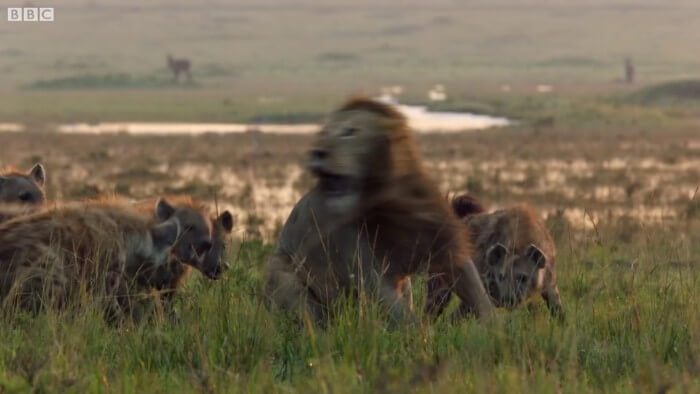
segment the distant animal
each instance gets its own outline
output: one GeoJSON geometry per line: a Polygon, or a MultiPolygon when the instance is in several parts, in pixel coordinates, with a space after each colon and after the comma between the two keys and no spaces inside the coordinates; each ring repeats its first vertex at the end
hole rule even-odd
{"type": "MultiPolygon", "coordinates": [[[[563,316],[559,291],[556,281],[556,251],[554,243],[542,220],[530,206],[518,205],[513,207],[489,213],[477,211],[463,214],[463,211],[455,211],[469,228],[475,249],[473,257],[487,292],[496,307],[513,308],[530,300],[537,295],[542,295],[553,315],[563,316]]],[[[450,296],[449,287],[438,277],[431,277],[428,281],[428,299],[438,302],[435,308],[441,312],[448,303],[450,296]]],[[[462,305],[457,313],[460,316],[472,313],[468,306],[462,305]]],[[[474,199],[469,196],[461,196],[455,201],[464,201],[474,199]]],[[[458,202],[453,205],[460,206],[458,202]]]]}
{"type": "Polygon", "coordinates": [[[167,54],[166,57],[168,67],[173,74],[173,78],[177,83],[179,81],[179,77],[181,73],[185,75],[188,81],[192,81],[191,68],[191,63],[189,59],[183,58],[174,58],[169,54],[167,54]]]}
{"type": "Polygon", "coordinates": [[[42,164],[39,163],[35,165],[26,173],[21,172],[13,168],[10,168],[0,172],[0,202],[40,205],[46,201],[44,187],[46,180],[46,172],[42,164]]]}
{"type": "Polygon", "coordinates": [[[624,62],[624,66],[625,82],[629,84],[633,84],[635,81],[635,67],[632,59],[630,58],[626,58],[624,62]]]}
{"type": "MultiPolygon", "coordinates": [[[[281,232],[276,251],[268,262],[265,281],[266,306],[322,324],[330,317],[333,303],[344,295],[355,296],[362,292],[374,297],[387,309],[393,323],[410,322],[415,320],[402,292],[404,284],[412,274],[425,270],[434,275],[441,275],[467,305],[479,315],[488,315],[493,308],[471,260],[468,230],[453,214],[434,181],[427,175],[412,132],[404,115],[390,105],[367,99],[351,99],[333,113],[318,135],[309,154],[308,168],[317,180],[316,184],[294,207],[281,232]]],[[[434,308],[428,307],[427,313],[432,314],[434,308]]]]}
{"type": "Polygon", "coordinates": [[[180,225],[176,217],[159,224],[130,205],[118,202],[94,201],[45,208],[33,214],[20,216],[0,224],[0,292],[6,312],[15,307],[35,312],[46,306],[61,308],[79,303],[86,299],[80,295],[87,291],[103,310],[108,321],[116,322],[128,317],[139,319],[131,313],[141,297],[154,287],[154,273],[169,262],[170,251],[180,234],[180,225]]]}

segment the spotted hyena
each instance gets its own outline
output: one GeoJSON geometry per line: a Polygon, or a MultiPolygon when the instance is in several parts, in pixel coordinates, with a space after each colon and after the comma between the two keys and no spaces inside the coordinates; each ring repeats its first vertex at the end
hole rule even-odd
{"type": "Polygon", "coordinates": [[[134,301],[154,287],[154,274],[168,264],[171,249],[180,234],[181,227],[177,218],[158,223],[129,204],[117,202],[94,201],[50,207],[0,224],[0,293],[5,307],[17,307],[35,312],[45,306],[61,308],[86,299],[81,294],[93,294],[111,321],[128,316],[134,301]]]}
{"type": "Polygon", "coordinates": [[[0,202],[39,205],[43,204],[45,200],[44,186],[46,179],[46,173],[42,164],[36,164],[33,168],[26,173],[11,169],[0,172],[0,202]]]}
{"type": "MultiPolygon", "coordinates": [[[[209,217],[209,209],[202,204],[188,197],[169,197],[160,200],[154,213],[155,220],[164,221],[176,216],[182,226],[182,233],[173,249],[172,257],[178,262],[187,266],[183,270],[189,273],[189,267],[193,267],[210,279],[218,279],[228,266],[222,260],[224,249],[233,226],[233,217],[230,212],[226,211],[215,217],[209,217]]],[[[144,212],[152,211],[153,204],[147,201],[138,203],[137,206],[144,212]]]]}
{"type": "MultiPolygon", "coordinates": [[[[527,205],[519,205],[490,213],[471,213],[464,215],[461,219],[469,228],[474,248],[473,258],[486,289],[494,304],[500,307],[513,308],[529,301],[539,294],[543,297],[552,313],[561,316],[562,311],[559,291],[556,281],[556,272],[555,268],[556,252],[554,243],[541,218],[527,205]]],[[[450,294],[439,277],[433,277],[428,280],[428,292],[438,304],[441,311],[449,300],[450,294]]],[[[458,312],[462,314],[471,312],[463,305],[458,312]]]]}
{"type": "Polygon", "coordinates": [[[165,221],[176,217],[182,226],[182,233],[173,248],[168,265],[161,267],[154,275],[157,293],[157,300],[164,313],[177,321],[177,315],[173,307],[172,301],[178,290],[186,281],[193,267],[212,280],[218,280],[229,266],[225,261],[225,248],[230,242],[229,238],[233,227],[233,217],[230,212],[225,211],[219,215],[210,218],[208,214],[209,210],[202,204],[188,197],[168,197],[159,201],[154,212],[152,202],[143,201],[136,204],[141,211],[151,214],[156,221],[165,221]]]}

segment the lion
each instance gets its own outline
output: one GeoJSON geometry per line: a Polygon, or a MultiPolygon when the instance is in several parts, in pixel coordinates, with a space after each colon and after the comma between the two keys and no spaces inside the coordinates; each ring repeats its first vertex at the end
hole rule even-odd
{"type": "MultiPolygon", "coordinates": [[[[318,135],[309,154],[308,168],[317,180],[316,185],[296,204],[283,227],[276,248],[267,265],[265,287],[267,305],[319,323],[327,322],[330,306],[343,295],[356,295],[362,291],[377,298],[388,310],[392,323],[411,322],[415,319],[401,289],[412,274],[425,270],[434,275],[442,275],[462,300],[480,316],[489,314],[493,308],[471,260],[468,229],[457,220],[435,183],[425,172],[413,133],[403,115],[390,105],[358,97],[349,101],[332,113],[318,135]]],[[[434,310],[428,303],[427,314],[433,316],[434,310]]]]}
{"type": "MultiPolygon", "coordinates": [[[[461,217],[470,231],[475,248],[474,261],[487,291],[495,306],[512,309],[531,300],[538,294],[545,300],[551,313],[557,316],[563,316],[559,291],[556,281],[556,250],[555,245],[543,221],[529,205],[522,204],[490,213],[483,212],[469,213],[461,217]]],[[[428,280],[428,298],[437,302],[436,310],[442,311],[449,300],[450,294],[448,288],[439,277],[433,277],[428,280]]],[[[467,305],[462,305],[456,315],[460,316],[472,312],[467,305]]],[[[455,203],[454,207],[469,199],[461,195],[455,203]]]]}
{"type": "Polygon", "coordinates": [[[36,205],[42,205],[45,201],[44,185],[46,180],[46,172],[42,164],[36,163],[27,173],[23,173],[13,168],[6,169],[0,173],[0,202],[9,203],[16,203],[36,205]]]}
{"type": "Polygon", "coordinates": [[[0,224],[0,294],[6,307],[12,305],[34,312],[47,305],[61,308],[81,300],[82,289],[95,295],[95,299],[103,302],[104,310],[109,321],[129,316],[133,298],[146,293],[159,284],[154,283],[154,274],[168,264],[171,250],[179,236],[181,227],[177,217],[158,223],[127,204],[116,201],[91,201],[50,207],[28,215],[20,216],[0,224]]]}

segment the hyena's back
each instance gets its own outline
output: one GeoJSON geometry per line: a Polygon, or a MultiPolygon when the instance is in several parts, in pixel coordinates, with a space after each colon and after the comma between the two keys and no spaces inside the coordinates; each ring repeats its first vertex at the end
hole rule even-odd
{"type": "Polygon", "coordinates": [[[499,243],[517,252],[523,251],[531,244],[537,246],[553,264],[556,257],[556,251],[554,243],[543,221],[530,206],[523,204],[490,213],[483,213],[470,216],[465,219],[471,231],[474,248],[474,259],[476,264],[481,267],[485,263],[485,255],[490,246],[499,243]]]}
{"type": "Polygon", "coordinates": [[[20,216],[0,224],[0,283],[1,295],[6,300],[9,294],[20,295],[20,305],[35,308],[38,300],[26,298],[45,295],[57,298],[52,301],[62,305],[66,298],[80,286],[93,287],[123,277],[130,259],[134,261],[133,256],[147,255],[153,247],[149,234],[151,224],[148,218],[123,204],[85,203],[45,209],[36,213],[20,216]]]}

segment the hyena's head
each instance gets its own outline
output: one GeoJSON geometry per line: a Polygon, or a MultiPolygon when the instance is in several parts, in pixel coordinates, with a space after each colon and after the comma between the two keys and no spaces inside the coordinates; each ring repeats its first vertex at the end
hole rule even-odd
{"type": "Polygon", "coordinates": [[[546,255],[536,246],[532,243],[520,253],[516,253],[502,244],[498,243],[490,246],[486,253],[486,272],[482,273],[483,281],[488,293],[493,298],[495,305],[512,308],[516,306],[538,293],[541,288],[544,275],[544,270],[546,263],[546,255]]]}
{"type": "Polygon", "coordinates": [[[28,204],[40,205],[45,202],[44,186],[46,178],[46,173],[44,167],[40,164],[36,164],[29,172],[24,173],[13,171],[4,174],[0,174],[0,202],[4,202],[28,204]]]}
{"type": "Polygon", "coordinates": [[[178,204],[172,205],[162,197],[157,201],[155,213],[157,220],[162,221],[166,221],[172,218],[177,218],[182,228],[181,233],[172,251],[172,255],[178,262],[192,266],[209,276],[209,273],[204,270],[205,257],[212,247],[212,224],[202,211],[189,204],[178,204]]]}
{"type": "Polygon", "coordinates": [[[211,248],[206,255],[201,270],[205,275],[211,279],[217,279],[229,268],[229,264],[225,259],[227,258],[226,251],[226,246],[230,244],[230,237],[232,232],[234,221],[232,214],[228,211],[225,211],[217,217],[211,218],[212,228],[212,244],[211,248]]]}

